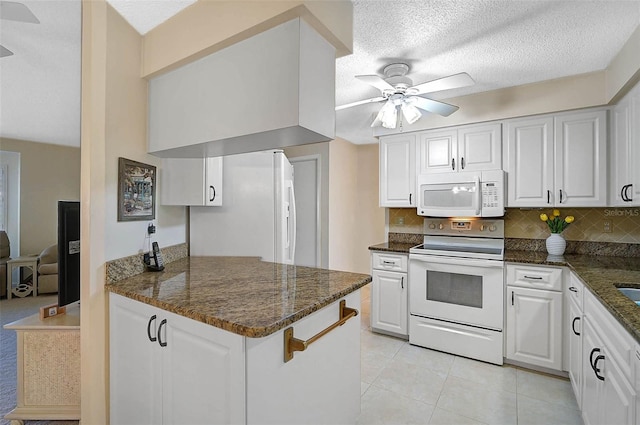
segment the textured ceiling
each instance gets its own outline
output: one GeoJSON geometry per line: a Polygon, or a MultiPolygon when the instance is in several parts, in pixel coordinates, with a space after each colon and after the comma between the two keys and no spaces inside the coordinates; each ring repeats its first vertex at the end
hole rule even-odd
{"type": "MultiPolygon", "coordinates": [[[[338,59],[336,65],[336,104],[339,105],[380,95],[377,90],[355,79],[355,75],[380,74],[385,65],[399,61],[411,65],[408,75],[416,84],[460,72],[468,72],[476,81],[476,85],[463,89],[434,93],[431,97],[441,99],[605,69],[640,22],[640,0],[572,1],[512,1],[450,0],[446,1],[372,0],[355,0],[354,5],[354,54],[338,59]]],[[[22,0],[42,22],[38,25],[0,20],[0,43],[16,54],[0,59],[0,136],[45,142],[79,146],[80,54],[80,0],[22,0]]],[[[189,0],[107,0],[142,35],[194,1],[189,0]]],[[[372,115],[382,105],[368,104],[337,112],[336,135],[356,143],[374,142],[370,125],[372,115]]]]}

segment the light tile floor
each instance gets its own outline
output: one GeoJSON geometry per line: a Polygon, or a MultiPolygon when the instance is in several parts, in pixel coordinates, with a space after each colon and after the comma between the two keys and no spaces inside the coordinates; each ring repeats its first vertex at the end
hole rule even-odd
{"type": "Polygon", "coordinates": [[[506,365],[502,367],[449,354],[410,345],[407,341],[374,333],[370,329],[370,301],[368,284],[362,291],[361,370],[361,413],[357,424],[427,424],[450,425],[503,424],[534,425],[583,424],[569,380],[506,365]]]}

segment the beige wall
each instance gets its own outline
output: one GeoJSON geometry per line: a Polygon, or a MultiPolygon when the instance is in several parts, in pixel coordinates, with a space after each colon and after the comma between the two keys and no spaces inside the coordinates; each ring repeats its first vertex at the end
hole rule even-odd
{"type": "Polygon", "coordinates": [[[352,53],[352,29],[353,7],[351,2],[343,0],[323,1],[292,0],[212,1],[208,0],[196,2],[144,36],[143,64],[141,70],[143,77],[150,77],[175,68],[224,48],[297,17],[302,17],[336,48],[337,57],[352,53]]]}
{"type": "Polygon", "coordinates": [[[341,139],[336,139],[330,143],[330,151],[329,236],[329,268],[370,274],[370,260],[368,246],[385,241],[384,210],[378,206],[378,145],[355,145],[341,139]]]}
{"type": "MultiPolygon", "coordinates": [[[[123,157],[160,167],[161,160],[146,153],[147,101],[147,82],[140,77],[142,50],[142,37],[110,6],[103,1],[86,1],[83,5],[83,54],[82,169],[82,233],[81,237],[82,273],[81,347],[82,351],[81,411],[83,423],[108,423],[108,343],[107,296],[104,290],[106,261],[135,254],[146,248],[144,243],[148,221],[117,222],[118,157],[123,157]]],[[[186,207],[160,207],[156,199],[156,220],[157,232],[155,238],[162,247],[186,242],[186,207]]]]}
{"type": "Polygon", "coordinates": [[[606,69],[606,97],[608,102],[614,103],[623,97],[634,84],[640,80],[640,27],[639,25],[631,36],[606,69]]]}
{"type": "MultiPolygon", "coordinates": [[[[80,148],[10,139],[0,138],[0,150],[16,152],[21,153],[20,200],[20,255],[38,254],[47,247],[57,242],[57,200],[80,200],[80,148]]],[[[18,253],[12,251],[12,256],[16,257],[18,253]]]]}

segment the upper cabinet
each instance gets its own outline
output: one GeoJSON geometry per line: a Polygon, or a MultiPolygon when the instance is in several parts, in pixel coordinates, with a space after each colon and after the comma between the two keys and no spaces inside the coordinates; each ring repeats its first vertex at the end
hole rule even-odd
{"type": "Polygon", "coordinates": [[[437,173],[449,173],[463,171],[493,170],[502,168],[502,136],[500,123],[485,124],[430,131],[419,133],[416,151],[418,156],[418,174],[437,173]]]}
{"type": "Polygon", "coordinates": [[[541,207],[548,206],[589,207],[606,206],[607,201],[606,190],[606,153],[606,110],[597,110],[550,116],[511,120],[506,123],[507,142],[505,150],[508,194],[508,207],[541,207]]]}
{"type": "Polygon", "coordinates": [[[381,138],[379,144],[379,164],[380,168],[379,173],[379,201],[381,207],[416,207],[415,194],[416,177],[415,144],[415,135],[411,134],[402,134],[400,135],[390,136],[381,138]]]}
{"type": "Polygon", "coordinates": [[[609,193],[609,206],[640,206],[640,147],[640,85],[636,85],[613,109],[611,116],[611,148],[610,152],[611,164],[611,169],[609,193]]]}
{"type": "Polygon", "coordinates": [[[164,158],[197,158],[236,154],[332,140],[335,136],[335,48],[302,19],[296,18],[176,69],[150,79],[149,83],[148,138],[148,152],[164,158]]]}
{"type": "Polygon", "coordinates": [[[177,158],[163,159],[160,177],[161,197],[159,202],[163,205],[206,206],[222,206],[222,191],[223,157],[203,158],[189,159],[177,158]]]}

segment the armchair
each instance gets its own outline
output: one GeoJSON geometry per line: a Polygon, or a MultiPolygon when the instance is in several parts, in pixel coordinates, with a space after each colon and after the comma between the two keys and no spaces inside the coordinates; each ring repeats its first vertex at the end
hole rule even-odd
{"type": "Polygon", "coordinates": [[[39,272],[38,281],[38,294],[49,293],[54,293],[58,292],[58,249],[57,244],[49,247],[42,251],[39,257],[38,274],[39,272]]]}
{"type": "Polygon", "coordinates": [[[7,296],[6,291],[7,287],[6,282],[7,269],[6,263],[10,258],[10,242],[7,235],[6,231],[0,231],[0,296],[7,296]]]}

